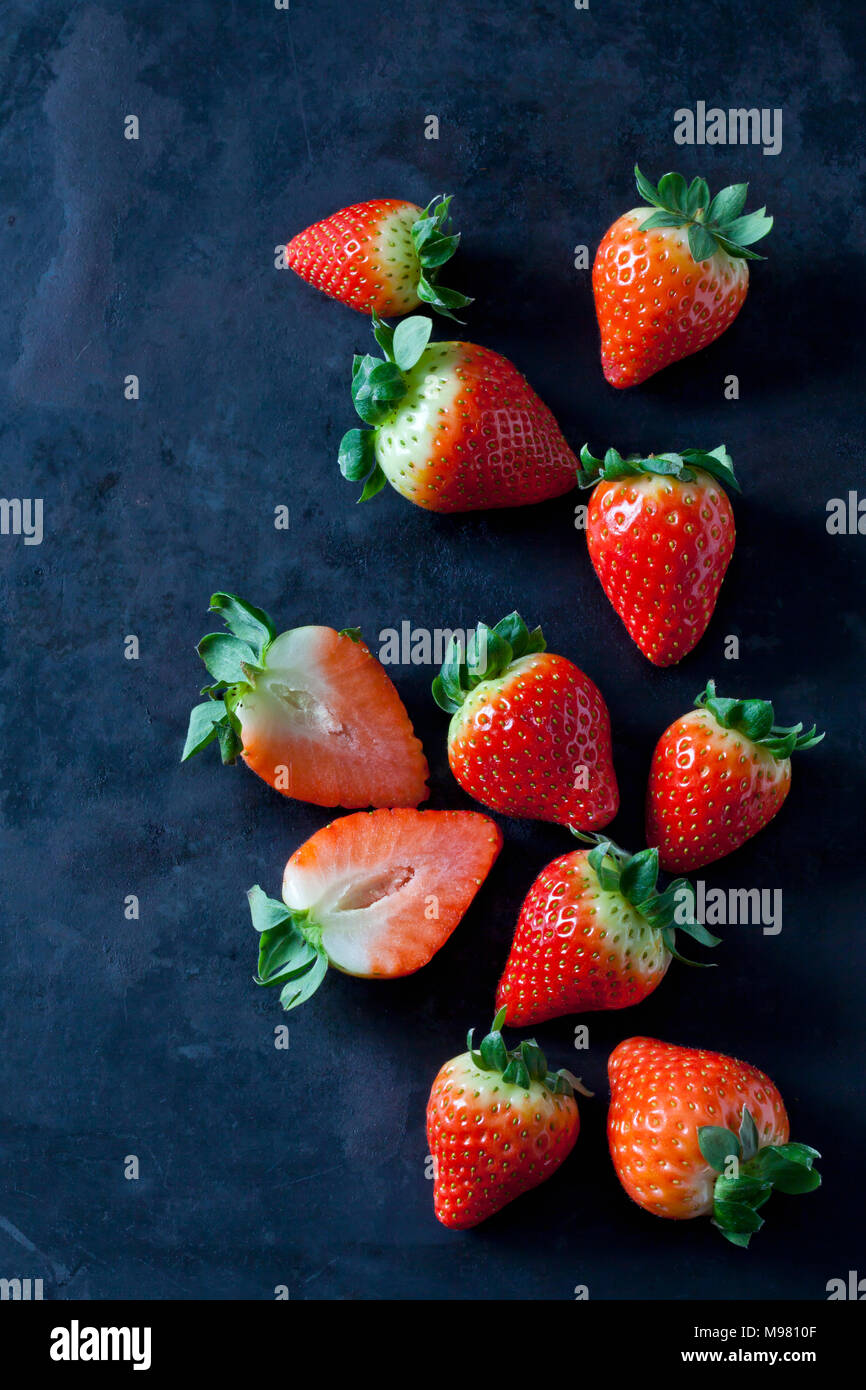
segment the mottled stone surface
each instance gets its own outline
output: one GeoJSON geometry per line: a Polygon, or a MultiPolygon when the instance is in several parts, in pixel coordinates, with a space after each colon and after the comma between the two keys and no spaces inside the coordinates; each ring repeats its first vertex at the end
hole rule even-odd
{"type": "MultiPolygon", "coordinates": [[[[569,1299],[579,1283],[599,1297],[822,1297],[826,1281],[862,1263],[863,1244],[849,1205],[859,1174],[862,1010],[864,537],[826,534],[826,500],[863,484],[862,25],[854,5],[750,3],[732,25],[729,5],[594,0],[586,13],[561,0],[422,5],[293,0],[288,14],[263,3],[10,3],[4,10],[0,159],[2,253],[0,492],[45,499],[42,546],[2,535],[3,868],[0,1275],[44,1277],[46,1297],[267,1298],[283,1283],[293,1299],[472,1296],[569,1299]],[[783,933],[730,926],[717,971],[673,970],[656,995],[633,1013],[590,1018],[590,1052],[574,1053],[569,1019],[539,1031],[553,1063],[579,1071],[593,1090],[576,1153],[557,1177],[477,1232],[455,1236],[435,1224],[425,1170],[424,1106],[432,1077],[472,1025],[485,1026],[521,896],[539,868],[571,843],[563,829],[507,823],[507,851],[455,937],[419,976],[388,984],[329,977],[315,1001],[289,1018],[290,1050],[274,1050],[277,998],[253,986],[254,946],[243,893],[254,880],[276,893],[285,857],[330,814],[283,800],[243,769],[221,769],[213,751],[182,770],[178,751],[203,673],[194,650],[215,588],[236,590],[291,624],[359,625],[373,645],[387,626],[462,627],[517,607],[599,683],[610,704],[624,805],[612,829],[625,845],[641,843],[643,785],[654,740],[713,675],[726,692],[774,697],[781,722],[818,719],[829,738],[796,764],[792,797],[771,829],[705,875],[710,885],[784,889],[783,933]],[[354,422],[347,385],[351,355],[372,343],[365,320],[273,267],[274,246],[338,206],[377,195],[426,199],[450,190],[465,240],[450,280],[476,295],[465,334],[512,357],[555,411],[571,443],[644,449],[728,443],[742,478],[737,551],[707,638],[679,669],[657,672],[634,649],[600,592],[572,514],[578,495],[522,512],[435,518],[387,491],[362,509],[334,465],[339,436],[354,422]],[[823,1192],[797,1201],[778,1197],[748,1260],[707,1226],[664,1226],[627,1203],[604,1145],[606,1053],[634,1031],[736,1053],[767,1069],[784,1091],[796,1133],[825,1151],[823,1192]],[[573,269],[573,247],[594,247],[611,221],[631,205],[634,160],[653,178],[671,166],[721,185],[744,177],[778,220],[739,321],[714,347],[626,395],[602,380],[588,272],[573,269]],[[673,111],[696,103],[783,108],[783,150],[675,147],[673,111]],[[722,659],[726,634],[740,636],[740,662],[722,659]],[[141,400],[123,399],[127,374],[140,376],[141,400]],[[124,897],[139,895],[140,921],[124,920],[124,897]],[[740,377],[740,401],[722,397],[727,374],[740,377]],[[140,117],[140,140],[122,138],[128,113],[140,117]],[[276,505],[290,506],[290,530],[274,530],[276,505]],[[140,1158],[140,1180],[124,1180],[124,1156],[140,1158]],[[439,115],[440,140],[424,140],[426,115],[439,115]],[[123,659],[127,634],[140,640],[139,660],[123,659]]],[[[445,721],[428,696],[432,670],[409,666],[393,671],[431,760],[433,805],[467,805],[446,768],[445,721]]]]}

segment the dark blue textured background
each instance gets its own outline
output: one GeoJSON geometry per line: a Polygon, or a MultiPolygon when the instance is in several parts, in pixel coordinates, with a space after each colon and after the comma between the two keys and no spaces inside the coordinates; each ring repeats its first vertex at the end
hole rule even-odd
{"type": "MultiPolygon", "coordinates": [[[[44,1277],[46,1297],[269,1298],[280,1283],[296,1298],[524,1297],[566,1299],[583,1283],[593,1297],[824,1297],[825,1281],[863,1263],[861,1204],[864,538],[826,535],[825,502],[863,481],[862,22],[855,5],[592,0],[588,14],[562,0],[419,4],[294,0],[288,14],[257,3],[12,3],[2,7],[2,492],[44,498],[46,538],[39,548],[2,536],[3,871],[0,1276],[44,1277]],[[370,983],[331,975],[314,1001],[289,1018],[290,1050],[274,1050],[277,998],[251,984],[255,946],[243,894],[256,879],[276,894],[285,857],[331,814],[282,799],[242,768],[222,769],[212,752],[181,769],[178,750],[203,673],[194,651],[214,588],[235,590],[291,624],[360,625],[372,646],[386,626],[464,627],[517,607],[598,681],[611,707],[623,805],[612,832],[637,848],[647,765],[656,737],[714,674],[726,692],[773,697],[781,722],[818,719],[828,739],[796,762],[792,797],[771,829],[705,875],[712,885],[784,888],[782,935],[730,927],[718,971],[673,970],[656,995],[634,1012],[590,1017],[590,1053],[574,1053],[569,1019],[539,1030],[554,1065],[571,1065],[593,1088],[576,1154],[553,1180],[474,1233],[452,1234],[435,1223],[424,1173],[424,1106],[434,1072],[488,1016],[519,902],[537,870],[571,843],[561,828],[508,822],[506,851],[464,923],[427,969],[404,982],[370,983]],[[388,491],[362,509],[334,466],[339,437],[353,422],[347,379],[352,352],[370,346],[368,322],[273,267],[273,247],[337,207],[377,195],[425,200],[452,191],[464,241],[451,280],[477,296],[464,334],[511,356],[554,410],[572,444],[644,449],[728,443],[742,479],[737,550],[707,637],[679,669],[657,672],[635,650],[600,592],[571,513],[578,496],[520,512],[436,518],[388,491]],[[765,1068],[782,1088],[797,1136],[825,1151],[823,1191],[799,1200],[776,1198],[750,1252],[729,1248],[706,1223],[660,1223],[630,1204],[616,1182],[604,1145],[606,1054],[634,1031],[734,1052],[765,1068]],[[746,177],[777,220],[740,319],[715,346],[633,392],[617,393],[602,380],[588,273],[572,269],[574,245],[595,246],[609,223],[631,205],[634,159],[655,179],[669,166],[719,185],[746,177]],[[672,143],[674,109],[696,103],[784,108],[784,151],[774,159],[753,148],[681,150],[672,143]],[[721,659],[725,634],[741,636],[739,663],[721,659]],[[123,400],[123,376],[140,375],[141,401],[123,400]],[[140,116],[141,140],[123,140],[123,116],[140,116]],[[140,1181],[123,1179],[124,1155],[140,1156],[140,1181]],[[126,894],[140,896],[141,921],[123,919],[126,894]],[[271,524],[278,503],[292,510],[287,534],[271,524]],[[722,399],[729,372],[740,376],[740,401],[722,399]],[[424,116],[441,118],[439,142],[424,140],[424,116]],[[127,633],[140,637],[140,660],[123,659],[127,633]]],[[[393,671],[432,763],[432,805],[467,805],[446,768],[445,720],[429,699],[429,669],[393,671]]]]}

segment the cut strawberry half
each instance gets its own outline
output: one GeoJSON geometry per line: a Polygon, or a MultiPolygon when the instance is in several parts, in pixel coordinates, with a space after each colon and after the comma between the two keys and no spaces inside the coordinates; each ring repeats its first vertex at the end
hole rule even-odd
{"type": "Polygon", "coordinates": [[[322,626],[305,626],[277,635],[269,616],[229,594],[214,594],[210,608],[221,613],[230,631],[206,636],[197,648],[215,682],[203,690],[209,699],[192,711],[183,761],[217,739],[224,762],[233,763],[239,753],[250,768],[275,789],[292,798],[324,806],[365,807],[415,806],[427,797],[427,763],[402,701],[385,671],[354,629],[341,632],[322,626]]]}
{"type": "Polygon", "coordinates": [[[353,814],[336,820],[313,835],[289,859],[283,876],[283,902],[269,899],[257,885],[248,892],[254,928],[261,933],[257,984],[282,987],[281,1001],[285,1010],[295,1007],[316,990],[330,964],[346,974],[368,978],[391,978],[411,974],[426,964],[450,936],[468,908],[502,848],[502,834],[494,822],[477,812],[448,810],[417,810],[405,808],[353,814]]]}

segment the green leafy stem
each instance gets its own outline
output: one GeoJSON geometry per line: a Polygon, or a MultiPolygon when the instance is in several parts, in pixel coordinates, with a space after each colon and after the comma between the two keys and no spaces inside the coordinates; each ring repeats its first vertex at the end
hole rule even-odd
{"type": "Polygon", "coordinates": [[[647,204],[656,209],[640,226],[641,232],[657,228],[686,228],[691,255],[698,265],[720,250],[737,259],[765,259],[748,247],[767,235],[773,226],[773,218],[767,216],[765,207],[748,214],[743,213],[748,192],[748,184],[729,185],[712,198],[704,178],[695,177],[689,185],[679,173],[670,172],[664,175],[656,186],[646,179],[635,164],[635,177],[639,193],[647,204]]]}
{"type": "Polygon", "coordinates": [[[373,333],[385,357],[354,355],[351,392],[355,410],[364,423],[372,428],[350,430],[344,435],[339,448],[338,463],[341,473],[347,480],[365,484],[357,501],[363,502],[378,494],[386,484],[387,478],[375,457],[376,428],[392,414],[409,389],[406,375],[419,361],[428,344],[433,326],[431,319],[421,314],[402,319],[394,330],[373,312],[373,333]]]}
{"type": "Polygon", "coordinates": [[[756,1124],[748,1108],[744,1107],[738,1135],[721,1126],[701,1126],[696,1130],[701,1155],[718,1175],[714,1188],[713,1223],[731,1243],[743,1247],[748,1246],[750,1238],[765,1222],[758,1212],[775,1190],[792,1196],[816,1190],[822,1179],[812,1163],[822,1155],[814,1148],[799,1143],[771,1144],[760,1148],[756,1124]]]}
{"type": "Polygon", "coordinates": [[[411,228],[411,236],[421,269],[416,291],[419,299],[444,315],[457,321],[454,310],[466,307],[474,301],[457,291],[440,286],[437,282],[439,270],[454,254],[460,242],[460,234],[452,232],[449,213],[452,197],[436,196],[411,228]]]}
{"type": "Polygon", "coordinates": [[[650,474],[672,477],[683,483],[696,481],[696,470],[701,470],[711,475],[727,487],[739,492],[740,486],[734,472],[732,460],[723,444],[709,452],[695,449],[658,454],[621,456],[617,450],[609,448],[602,459],[594,456],[585,444],[580,453],[581,467],[578,472],[578,485],[583,488],[595,486],[600,480],[613,481],[626,477],[650,474]]]}
{"type": "Polygon", "coordinates": [[[500,1030],[506,1021],[507,1007],[503,1006],[495,1016],[490,1030],[476,1051],[473,1041],[474,1029],[470,1030],[467,1037],[467,1047],[473,1062],[481,1070],[499,1074],[505,1082],[528,1090],[534,1081],[540,1082],[550,1093],[573,1096],[575,1089],[587,1096],[592,1095],[568,1070],[549,1071],[545,1055],[534,1039],[523,1040],[516,1049],[508,1051],[500,1030]]]}
{"type": "Polygon", "coordinates": [[[517,611],[513,611],[492,628],[482,623],[477,624],[471,658],[467,655],[458,639],[452,638],[439,674],[433,681],[432,692],[436,702],[445,712],[453,713],[460,709],[468,694],[483,681],[495,679],[506,672],[513,662],[525,656],[546,650],[546,643],[540,627],[530,630],[517,611]]]}
{"type": "Polygon", "coordinates": [[[247,892],[253,927],[260,934],[257,972],[254,982],[263,987],[281,987],[280,1002],[284,1010],[289,1011],[309,999],[323,981],[328,968],[328,957],[321,945],[321,931],[305,912],[291,910],[282,902],[269,898],[257,884],[247,892]]]}
{"type": "Polygon", "coordinates": [[[787,727],[775,725],[773,706],[771,702],[755,699],[736,699],[717,696],[715,682],[710,679],[705,690],[695,698],[695,707],[706,709],[723,728],[734,730],[770,752],[778,760],[785,760],[795,751],[802,751],[820,743],[826,735],[816,733],[816,726],[804,731],[802,722],[787,727]]]}
{"type": "Polygon", "coordinates": [[[701,963],[692,961],[680,954],[676,946],[676,931],[682,931],[704,946],[713,947],[721,943],[695,916],[695,894],[692,884],[684,878],[673,880],[662,893],[657,890],[659,870],[658,849],[649,848],[632,855],[603,835],[579,831],[572,827],[572,833],[583,842],[594,846],[587,857],[602,889],[608,892],[618,892],[660,935],[669,954],[684,964],[709,968],[710,962],[701,963]]]}
{"type": "Polygon", "coordinates": [[[200,691],[209,698],[192,709],[181,761],[185,761],[214,741],[218,741],[223,763],[232,764],[242,750],[241,731],[235,708],[242,695],[252,686],[264,667],[267,649],[276,636],[276,629],[270,617],[263,611],[230,594],[221,592],[211,595],[209,610],[220,614],[229,631],[207,634],[196,648],[214,682],[200,691]]]}

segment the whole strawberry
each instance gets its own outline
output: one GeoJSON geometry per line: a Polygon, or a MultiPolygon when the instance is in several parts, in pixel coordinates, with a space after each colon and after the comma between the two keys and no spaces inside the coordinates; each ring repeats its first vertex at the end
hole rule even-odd
{"type": "Polygon", "coordinates": [[[690,871],[727,856],[753,836],[777,814],[791,789],[791,753],[815,746],[825,737],[813,727],[804,733],[802,723],[787,727],[775,726],[773,704],[762,700],[717,697],[714,681],[695,699],[696,708],[673,723],[658,741],[651,764],[647,797],[647,842],[658,847],[661,866],[672,872],[690,871]]]}
{"type": "Polygon", "coordinates": [[[749,279],[748,260],[764,259],[747,248],[770,232],[774,220],[763,209],[743,216],[748,184],[729,185],[711,199],[705,179],[695,178],[689,186],[677,172],[664,175],[656,189],[635,166],[637,188],[648,207],[634,208],[618,219],[606,233],[596,253],[592,276],[605,379],[617,389],[637,385],[670,364],[696,352],[718,338],[733,321],[745,300],[749,279]]]}
{"type": "Polygon", "coordinates": [[[438,272],[456,251],[461,236],[450,232],[449,212],[451,197],[433,200],[425,210],[404,200],[378,199],[344,208],[295,236],[287,247],[287,264],[303,279],[330,296],[363,313],[393,316],[407,314],[424,302],[451,318],[454,310],[473,302],[463,294],[436,284],[438,272]]]}
{"type": "Polygon", "coordinates": [[[571,1076],[566,1072],[549,1073],[544,1054],[533,1041],[523,1041],[517,1049],[508,1053],[500,1031],[505,1016],[501,1010],[477,1052],[469,1032],[466,1052],[444,1064],[435,1079],[427,1106],[427,1137],[434,1168],[434,1212],[440,1223],[457,1230],[477,1225],[553,1174],[571,1151],[579,1134],[579,1117],[571,1076]]]}
{"type": "Polygon", "coordinates": [[[581,453],[580,486],[593,488],[587,511],[586,528],[590,558],[606,594],[640,650],[658,667],[676,664],[695,647],[708,626],[736,542],[732,507],[722,484],[740,491],[730,458],[723,445],[710,452],[688,449],[680,453],[624,457],[611,448],[600,461],[585,446],[581,453]]]}
{"type": "Polygon", "coordinates": [[[625,1191],[638,1205],[656,1215],[679,1221],[711,1214],[713,1223],[730,1242],[743,1247],[764,1223],[759,1211],[774,1191],[795,1195],[820,1187],[820,1177],[812,1164],[821,1154],[806,1145],[789,1142],[789,1122],[781,1096],[771,1080],[755,1067],[717,1052],[683,1047],[635,1036],[620,1043],[608,1060],[611,1100],[608,1118],[608,1142],[614,1166],[625,1191]]]}
{"type": "Polygon", "coordinates": [[[658,853],[650,848],[632,856],[608,839],[598,835],[579,837],[596,842],[592,851],[574,851],[557,858],[538,875],[522,905],[511,950],[496,994],[496,1008],[505,1008],[511,1026],[529,1026],[567,1014],[624,1008],[638,1003],[655,990],[665,976],[672,957],[694,964],[678,954],[675,942],[678,928],[708,947],[719,941],[694,919],[694,891],[684,878],[672,882],[663,893],[657,891],[658,853]]]}
{"type": "Polygon", "coordinates": [[[611,822],[618,808],[619,795],[612,759],[609,711],[598,688],[575,664],[563,657],[549,653],[540,627],[530,632],[518,612],[513,612],[492,628],[478,624],[468,661],[455,638],[432,691],[437,704],[452,715],[448,736],[448,759],[453,774],[465,791],[486,806],[508,815],[557,822],[579,830],[596,830],[611,822]]]}
{"type": "Polygon", "coordinates": [[[371,429],[348,431],[340,445],[339,466],[346,479],[363,482],[362,502],[375,495],[388,481],[402,495],[427,510],[449,512],[516,506],[558,497],[575,486],[578,465],[554,418],[513,364],[494,351],[466,342],[428,343],[433,322],[423,315],[405,319],[393,330],[374,317],[374,333],[385,357],[355,356],[351,394],[357,413],[371,429]]]}

